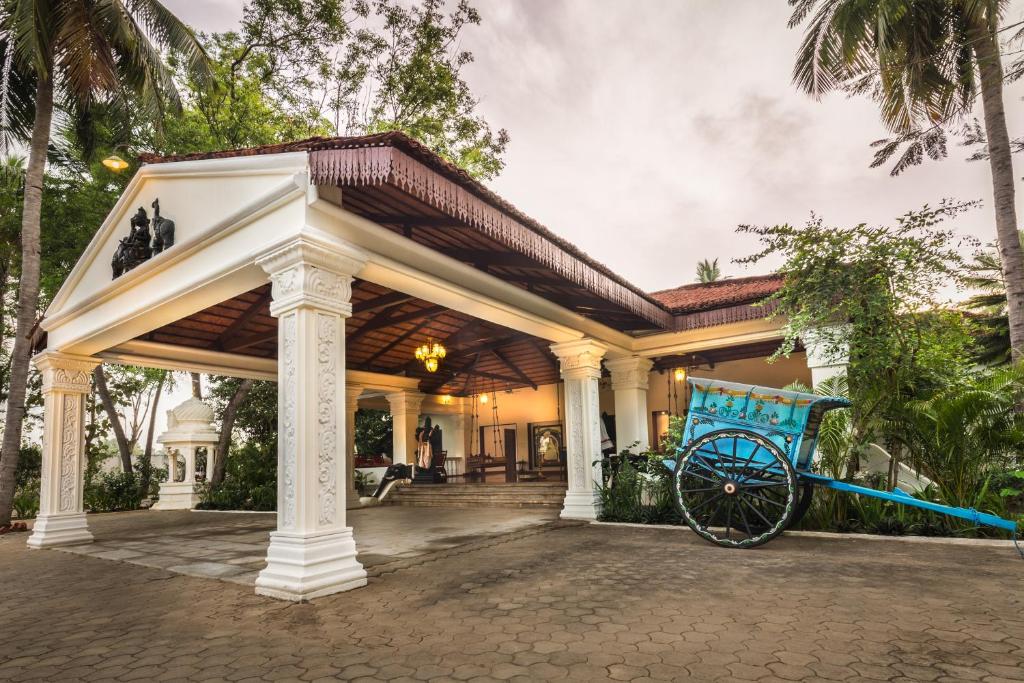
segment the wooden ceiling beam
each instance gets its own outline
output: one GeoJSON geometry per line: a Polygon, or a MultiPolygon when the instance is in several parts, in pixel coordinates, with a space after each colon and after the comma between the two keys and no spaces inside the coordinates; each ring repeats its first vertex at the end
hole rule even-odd
{"type": "Polygon", "coordinates": [[[278,331],[275,327],[275,329],[243,336],[236,336],[235,338],[225,341],[222,346],[224,351],[231,352],[235,352],[258,344],[277,339],[278,331]]]}
{"type": "Polygon", "coordinates": [[[529,386],[535,390],[538,388],[537,384],[516,365],[509,360],[506,356],[496,349],[491,349],[490,352],[493,355],[502,363],[517,376],[521,379],[523,383],[529,386]]]}
{"type": "Polygon", "coordinates": [[[487,352],[527,338],[529,335],[520,332],[516,332],[472,346],[464,348],[454,348],[453,350],[461,355],[469,355],[480,352],[487,352]]]}
{"type": "Polygon", "coordinates": [[[216,348],[220,350],[225,350],[225,344],[234,337],[238,335],[245,325],[249,323],[263,308],[269,304],[272,295],[269,289],[259,297],[259,298],[243,311],[241,315],[222,332],[215,343],[216,348]]]}
{"type": "Polygon", "coordinates": [[[360,338],[372,331],[407,322],[415,321],[427,317],[431,317],[449,310],[443,306],[430,306],[419,310],[396,315],[389,315],[389,308],[379,312],[375,316],[358,328],[352,331],[347,337],[347,341],[350,342],[360,338]]]}
{"type": "Polygon", "coordinates": [[[405,293],[396,291],[368,300],[353,304],[352,313],[354,315],[371,312],[376,312],[397,306],[405,303],[416,298],[405,293]]]}
{"type": "Polygon", "coordinates": [[[429,322],[424,320],[419,322],[407,331],[379,349],[364,362],[365,365],[371,365],[378,358],[384,355],[417,333],[429,322]]]}

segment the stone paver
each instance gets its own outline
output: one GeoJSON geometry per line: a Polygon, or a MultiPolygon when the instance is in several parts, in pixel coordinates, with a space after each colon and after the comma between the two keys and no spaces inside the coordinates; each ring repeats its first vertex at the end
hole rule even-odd
{"type": "MultiPolygon", "coordinates": [[[[784,537],[754,551],[732,551],[710,546],[690,534],[650,529],[555,524],[469,539],[376,566],[367,588],[298,605],[260,598],[247,586],[171,573],[164,569],[61,552],[27,550],[22,533],[0,538],[0,583],[4,588],[0,625],[0,680],[511,680],[539,680],[902,681],[1024,681],[1024,595],[1020,590],[1020,559],[1005,549],[784,537]]],[[[138,521],[114,515],[93,528],[124,526],[122,538],[143,533],[138,521]]],[[[157,526],[147,529],[156,538],[174,531],[157,526]]],[[[422,524],[429,525],[429,510],[420,510],[422,524]]],[[[239,538],[253,532],[240,522],[239,538]]]]}
{"type": "MultiPolygon", "coordinates": [[[[270,531],[276,526],[276,515],[263,513],[230,513],[187,511],[143,511],[90,516],[89,523],[96,540],[93,544],[65,547],[59,551],[159,568],[191,576],[219,579],[252,586],[258,573],[264,566],[270,531]]],[[[418,557],[423,554],[483,541],[493,536],[548,523],[557,517],[557,510],[481,508],[468,513],[465,509],[431,509],[427,515],[422,508],[383,506],[349,511],[348,518],[358,542],[360,561],[368,568],[418,557]]]]}

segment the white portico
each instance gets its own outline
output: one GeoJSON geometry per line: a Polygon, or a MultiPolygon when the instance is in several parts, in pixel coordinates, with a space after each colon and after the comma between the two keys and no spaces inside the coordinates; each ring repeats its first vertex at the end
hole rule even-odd
{"type": "Polygon", "coordinates": [[[435,413],[450,421],[445,450],[468,464],[485,434],[480,396],[503,403],[505,413],[493,412],[491,435],[502,434],[505,452],[519,450],[509,472],[528,466],[526,427],[544,423],[549,440],[556,424],[563,427],[567,488],[562,516],[593,520],[599,515],[601,412],[611,412],[618,443],[648,445],[657,439],[650,411],[661,409],[666,368],[755,359],[780,338],[779,322],[767,321],[738,294],[715,308],[685,309],[639,291],[410,139],[392,134],[320,140],[229,153],[157,160],[141,168],[56,297],[41,326],[47,333],[35,362],[43,374],[46,404],[42,512],[29,543],[36,548],[91,540],[82,500],[83,401],[92,367],[101,361],[274,380],[278,386],[278,516],[256,592],[289,600],[304,600],[365,585],[366,577],[346,514],[355,502],[352,434],[357,404],[372,401],[391,412],[394,462],[411,462],[421,416],[435,413]],[[112,280],[110,261],[129,229],[129,217],[159,199],[162,214],[176,223],[176,244],[112,280]],[[437,372],[427,372],[411,351],[428,340],[444,342],[450,353],[437,372]],[[613,400],[602,406],[602,383],[607,372],[613,400]]]}

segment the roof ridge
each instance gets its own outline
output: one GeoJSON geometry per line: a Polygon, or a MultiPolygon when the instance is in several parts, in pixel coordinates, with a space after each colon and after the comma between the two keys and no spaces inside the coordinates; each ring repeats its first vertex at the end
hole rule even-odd
{"type": "Polygon", "coordinates": [[[779,279],[784,277],[782,273],[775,272],[767,274],[738,277],[726,277],[712,282],[704,283],[699,282],[695,283],[687,283],[679,286],[650,291],[648,294],[653,295],[676,291],[682,289],[711,288],[738,283],[740,284],[753,281],[779,279]]]}

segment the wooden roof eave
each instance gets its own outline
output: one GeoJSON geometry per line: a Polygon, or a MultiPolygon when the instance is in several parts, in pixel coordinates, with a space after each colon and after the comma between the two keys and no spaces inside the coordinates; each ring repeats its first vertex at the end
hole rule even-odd
{"type": "Polygon", "coordinates": [[[541,226],[532,225],[436,171],[393,146],[379,145],[310,150],[311,183],[347,187],[390,185],[412,195],[432,208],[456,219],[512,251],[526,257],[594,295],[664,330],[674,329],[674,317],[663,306],[577,250],[572,249],[541,226]]]}

